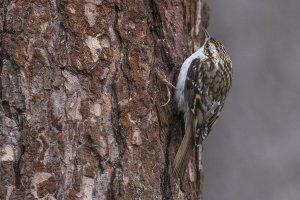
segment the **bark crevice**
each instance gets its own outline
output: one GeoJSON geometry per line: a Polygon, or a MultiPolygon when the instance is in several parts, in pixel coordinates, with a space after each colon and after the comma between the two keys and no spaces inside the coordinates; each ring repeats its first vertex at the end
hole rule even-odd
{"type": "MultiPolygon", "coordinates": [[[[180,191],[171,174],[172,162],[179,140],[177,134],[179,125],[173,98],[168,105],[161,107],[168,95],[166,86],[156,78],[156,71],[162,74],[169,82],[173,82],[189,46],[184,40],[186,34],[183,13],[183,1],[160,1],[156,0],[144,1],[58,1],[50,0],[38,2],[29,1],[3,0],[4,7],[0,7],[2,18],[0,65],[0,172],[8,172],[0,176],[0,199],[6,199],[2,195],[11,192],[11,199],[32,198],[85,199],[176,199],[179,195],[180,191]]],[[[188,183],[185,191],[193,190],[188,183]]]]}
{"type": "Polygon", "coordinates": [[[15,179],[15,184],[17,189],[20,189],[22,175],[21,172],[21,168],[20,164],[21,166],[22,156],[24,155],[25,151],[25,147],[24,145],[20,145],[20,152],[19,152],[20,154],[14,165],[15,179]]]}

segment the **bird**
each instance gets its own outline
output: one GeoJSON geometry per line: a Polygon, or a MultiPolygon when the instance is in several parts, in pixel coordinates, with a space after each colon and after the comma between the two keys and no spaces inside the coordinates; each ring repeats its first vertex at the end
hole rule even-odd
{"type": "Polygon", "coordinates": [[[184,136],[175,157],[174,162],[173,172],[176,177],[181,178],[185,171],[189,161],[195,148],[200,145],[210,132],[213,126],[220,115],[225,102],[226,97],[232,85],[232,63],[228,53],[225,49],[223,44],[213,37],[212,38],[205,29],[205,37],[204,44],[195,52],[183,62],[179,74],[176,86],[175,97],[177,104],[178,110],[183,113],[184,119],[184,136]]]}

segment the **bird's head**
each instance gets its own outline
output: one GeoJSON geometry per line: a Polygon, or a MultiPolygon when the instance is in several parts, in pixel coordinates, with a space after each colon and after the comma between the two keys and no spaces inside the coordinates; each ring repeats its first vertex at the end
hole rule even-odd
{"type": "Polygon", "coordinates": [[[214,38],[209,36],[209,37],[206,38],[203,46],[204,50],[204,54],[209,58],[218,59],[224,59],[222,60],[229,58],[228,54],[225,49],[222,43],[217,40],[214,38]]]}

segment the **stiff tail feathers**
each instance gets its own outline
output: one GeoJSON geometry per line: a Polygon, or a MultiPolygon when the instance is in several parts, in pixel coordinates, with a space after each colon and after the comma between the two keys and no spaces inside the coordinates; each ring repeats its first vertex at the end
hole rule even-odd
{"type": "Polygon", "coordinates": [[[188,123],[185,128],[185,134],[183,139],[178,150],[174,160],[174,168],[173,172],[174,174],[177,178],[181,178],[185,171],[188,163],[191,157],[195,144],[195,140],[193,132],[193,128],[192,123],[188,123]]]}

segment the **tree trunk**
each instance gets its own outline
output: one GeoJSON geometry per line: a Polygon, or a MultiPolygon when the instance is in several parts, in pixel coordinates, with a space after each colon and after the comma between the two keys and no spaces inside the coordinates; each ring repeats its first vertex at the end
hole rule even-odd
{"type": "Polygon", "coordinates": [[[201,189],[195,187],[195,178],[188,172],[181,182],[172,176],[172,163],[183,134],[181,126],[182,120],[178,115],[172,91],[157,77],[163,76],[175,85],[181,64],[201,43],[202,37],[200,22],[206,27],[208,19],[208,5],[198,0],[140,1],[98,0],[74,1],[60,0],[1,0],[1,12],[0,29],[1,33],[0,96],[0,199],[135,199],[200,199],[201,189]],[[162,106],[168,99],[168,91],[172,92],[171,101],[166,106],[162,106]]]}

